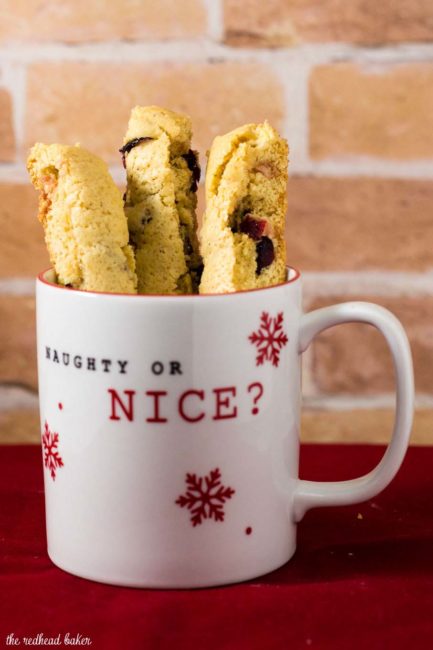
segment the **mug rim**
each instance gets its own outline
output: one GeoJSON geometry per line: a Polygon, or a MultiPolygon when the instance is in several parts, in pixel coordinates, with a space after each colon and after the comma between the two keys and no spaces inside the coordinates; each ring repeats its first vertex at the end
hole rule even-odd
{"type": "Polygon", "coordinates": [[[45,277],[47,273],[54,270],[53,267],[49,267],[39,273],[36,278],[37,281],[54,289],[58,289],[67,291],[76,294],[94,296],[112,296],[126,298],[138,298],[143,299],[156,298],[175,299],[198,298],[220,298],[276,289],[294,283],[301,278],[301,273],[297,268],[290,266],[286,266],[289,279],[283,282],[269,286],[224,293],[185,294],[139,294],[117,293],[98,291],[88,291],[60,285],[49,281],[45,277]],[[293,277],[289,277],[290,271],[294,272],[293,277]]]}

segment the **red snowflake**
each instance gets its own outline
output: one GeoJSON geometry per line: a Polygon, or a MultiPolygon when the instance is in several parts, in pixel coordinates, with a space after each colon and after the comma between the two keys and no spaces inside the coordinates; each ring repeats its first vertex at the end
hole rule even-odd
{"type": "Polygon", "coordinates": [[[221,475],[220,470],[217,468],[210,471],[209,476],[201,477],[197,477],[196,474],[186,474],[186,481],[187,487],[186,494],[179,496],[175,502],[181,507],[187,507],[191,514],[191,522],[194,527],[199,524],[205,519],[213,519],[216,521],[224,521],[224,515],[223,505],[225,501],[231,498],[235,492],[233,488],[223,486],[220,481],[221,475]]]}
{"type": "Polygon", "coordinates": [[[63,467],[64,464],[62,459],[57,450],[59,439],[59,434],[55,432],[50,431],[48,423],[45,420],[45,428],[42,437],[42,444],[44,452],[44,464],[47,469],[49,469],[52,479],[55,480],[56,476],[56,472],[58,468],[63,467]]]}
{"type": "Polygon", "coordinates": [[[288,337],[282,328],[283,324],[283,312],[279,312],[275,318],[269,316],[268,312],[262,312],[260,320],[261,322],[259,329],[253,333],[248,337],[252,344],[258,347],[256,361],[256,366],[263,365],[265,360],[271,361],[274,366],[279,366],[279,357],[281,349],[288,343],[288,337]]]}

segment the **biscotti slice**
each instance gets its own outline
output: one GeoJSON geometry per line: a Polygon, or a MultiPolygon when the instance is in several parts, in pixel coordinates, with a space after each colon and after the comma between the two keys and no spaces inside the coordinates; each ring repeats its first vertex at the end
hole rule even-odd
{"type": "Polygon", "coordinates": [[[197,292],[203,263],[198,251],[197,228],[195,209],[197,201],[196,193],[200,172],[196,153],[190,149],[192,132],[190,118],[156,106],[137,107],[132,110],[123,146],[121,150],[127,173],[127,187],[125,197],[125,212],[127,216],[131,243],[135,251],[139,294],[180,294],[197,292]]]}
{"type": "Polygon", "coordinates": [[[137,284],[133,252],[128,243],[129,234],[120,193],[109,173],[107,166],[101,159],[77,145],[71,146],[56,144],[47,145],[38,143],[31,149],[27,164],[32,183],[40,191],[39,208],[39,218],[45,230],[45,238],[50,258],[60,284],[82,290],[123,293],[136,293],[137,284]]]}
{"type": "Polygon", "coordinates": [[[247,124],[225,135],[216,137],[210,150],[206,175],[206,208],[201,236],[201,250],[204,262],[204,269],[200,286],[200,293],[222,293],[259,288],[284,282],[286,278],[286,258],[284,234],[287,203],[286,195],[288,154],[288,144],[266,121],[262,124],[247,124]]]}

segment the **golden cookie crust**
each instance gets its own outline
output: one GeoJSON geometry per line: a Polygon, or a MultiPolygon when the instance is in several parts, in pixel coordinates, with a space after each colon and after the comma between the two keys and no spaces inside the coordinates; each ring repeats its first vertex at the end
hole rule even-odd
{"type": "Polygon", "coordinates": [[[120,193],[109,173],[107,166],[101,159],[78,145],[46,144],[36,143],[31,150],[27,162],[27,166],[33,185],[40,191],[39,208],[39,218],[44,228],[46,242],[51,260],[60,284],[83,290],[125,293],[136,293],[135,261],[132,250],[128,243],[129,236],[120,193]]]}
{"type": "Polygon", "coordinates": [[[209,152],[206,176],[206,208],[201,235],[201,247],[204,263],[204,269],[200,285],[200,293],[222,293],[259,288],[284,282],[286,278],[286,255],[284,234],[287,205],[286,189],[287,183],[288,144],[269,123],[247,124],[215,139],[209,152]],[[259,222],[265,228],[261,237],[254,239],[243,230],[246,215],[251,220],[259,222]],[[271,246],[275,259],[262,269],[258,263],[258,247],[271,246]]]}
{"type": "Polygon", "coordinates": [[[135,252],[139,294],[173,294],[192,293],[197,291],[202,262],[198,251],[197,224],[195,210],[197,202],[196,193],[199,170],[196,154],[191,149],[192,128],[190,118],[156,106],[136,107],[132,110],[122,150],[127,174],[127,187],[125,197],[125,212],[127,216],[131,243],[135,252]]]}

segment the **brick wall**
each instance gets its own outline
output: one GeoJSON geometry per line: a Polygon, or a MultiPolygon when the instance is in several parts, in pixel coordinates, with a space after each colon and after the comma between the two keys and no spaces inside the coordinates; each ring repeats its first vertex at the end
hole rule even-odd
{"type": "MultiPolygon", "coordinates": [[[[269,119],[289,138],[291,153],[287,239],[290,262],[305,271],[306,309],[349,299],[368,299],[386,305],[401,318],[411,338],[417,378],[417,413],[413,441],[433,443],[433,3],[429,0],[267,0],[158,0],[107,0],[102,15],[101,4],[78,0],[0,1],[0,441],[38,440],[35,356],[33,276],[47,264],[41,229],[36,219],[36,195],[29,185],[24,165],[27,148],[36,140],[81,143],[107,159],[119,184],[124,176],[117,153],[131,105],[157,103],[192,114],[195,128],[195,145],[205,152],[214,136],[247,121],[269,119]]],[[[305,356],[305,394],[304,439],[385,441],[392,425],[393,377],[389,355],[381,338],[367,326],[348,325],[321,335],[305,356]]]]}

